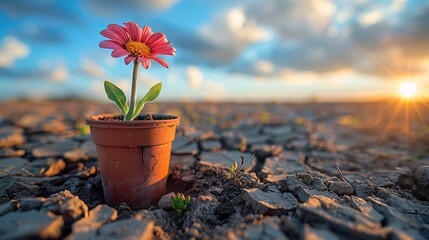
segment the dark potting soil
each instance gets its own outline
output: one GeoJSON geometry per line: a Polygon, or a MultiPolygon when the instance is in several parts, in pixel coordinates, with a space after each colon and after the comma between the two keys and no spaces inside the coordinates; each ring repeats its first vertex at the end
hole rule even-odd
{"type": "MultiPolygon", "coordinates": [[[[156,114],[143,114],[145,115],[140,115],[133,120],[133,121],[140,120],[165,120],[174,119],[178,117],[168,115],[156,114]]],[[[111,121],[123,121],[123,115],[117,115],[112,117],[110,116],[107,117],[107,116],[100,117],[96,120],[111,121]]]]}

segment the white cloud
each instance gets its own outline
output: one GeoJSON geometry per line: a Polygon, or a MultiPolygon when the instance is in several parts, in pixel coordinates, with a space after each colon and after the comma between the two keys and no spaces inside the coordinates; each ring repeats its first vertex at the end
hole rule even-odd
{"type": "Polygon", "coordinates": [[[211,23],[202,27],[200,31],[203,36],[218,45],[228,47],[232,46],[241,47],[245,46],[247,44],[256,42],[269,40],[272,34],[262,27],[258,26],[255,21],[249,20],[247,19],[245,14],[241,8],[234,8],[227,11],[222,12],[218,15],[215,18],[211,23]]]}
{"type": "Polygon", "coordinates": [[[267,26],[274,29],[282,39],[303,39],[323,33],[330,26],[336,10],[336,6],[334,2],[330,0],[311,0],[289,1],[282,1],[269,0],[261,2],[257,1],[250,4],[245,7],[245,14],[255,20],[260,26],[267,26]]]}
{"type": "Polygon", "coordinates": [[[407,2],[407,0],[393,0],[389,7],[390,11],[394,13],[401,11],[403,9],[407,2]]]}
{"type": "Polygon", "coordinates": [[[321,83],[318,82],[323,81],[323,87],[327,87],[331,88],[336,87],[343,86],[354,76],[360,76],[359,73],[351,69],[347,69],[334,71],[330,72],[320,73],[312,71],[297,71],[293,69],[288,68],[284,68],[279,72],[278,77],[286,83],[291,85],[298,86],[314,86],[321,83]]]}
{"type": "Polygon", "coordinates": [[[66,80],[69,76],[69,73],[67,69],[63,66],[57,66],[53,71],[49,72],[47,76],[48,80],[50,80],[56,82],[62,82],[66,80]]]}
{"type": "MultiPolygon", "coordinates": [[[[143,83],[144,86],[143,87],[139,87],[139,89],[144,89],[144,91],[148,91],[148,89],[154,85],[159,82],[162,82],[158,77],[154,75],[149,72],[145,72],[144,74],[140,74],[138,78],[138,81],[142,83],[143,83]]],[[[131,77],[129,81],[131,82],[131,77]]]]}
{"type": "Polygon", "coordinates": [[[170,84],[175,84],[177,81],[178,77],[176,73],[169,73],[166,78],[166,81],[170,84]]]}
{"type": "Polygon", "coordinates": [[[374,10],[367,12],[362,13],[359,17],[359,23],[363,26],[369,26],[377,23],[383,19],[384,15],[382,10],[380,9],[376,9],[378,10],[374,10]]]}
{"type": "Polygon", "coordinates": [[[121,79],[120,78],[117,82],[117,86],[123,91],[126,93],[127,92],[130,90],[130,80],[125,78],[121,79]]]}
{"type": "Polygon", "coordinates": [[[316,13],[319,18],[321,19],[325,19],[329,21],[336,10],[336,6],[332,1],[328,0],[311,0],[313,1],[308,1],[310,6],[310,7],[314,13],[316,13]]]}
{"type": "Polygon", "coordinates": [[[107,55],[104,59],[104,63],[109,67],[113,67],[117,65],[118,61],[118,59],[116,58],[114,58],[109,55],[107,55]]]}
{"type": "Polygon", "coordinates": [[[272,73],[274,69],[274,65],[269,61],[265,60],[260,60],[256,62],[255,67],[258,73],[263,74],[270,74],[272,73]]]}
{"type": "Polygon", "coordinates": [[[30,51],[29,47],[17,39],[9,36],[4,38],[0,46],[0,67],[9,67],[14,65],[17,60],[27,57],[29,55],[30,51]]]}
{"type": "Polygon", "coordinates": [[[223,84],[219,82],[214,81],[209,79],[205,79],[203,83],[202,89],[203,99],[206,101],[215,101],[225,99],[225,93],[223,84]]]}
{"type": "Polygon", "coordinates": [[[93,93],[98,97],[104,97],[105,95],[105,90],[103,84],[102,84],[98,81],[92,81],[91,84],[92,93],[93,93]]]}
{"type": "Polygon", "coordinates": [[[242,9],[238,8],[237,8],[230,10],[228,14],[227,15],[227,21],[229,28],[237,31],[238,30],[244,26],[246,19],[246,17],[243,12],[242,9]]]}
{"type": "Polygon", "coordinates": [[[223,84],[220,83],[209,79],[204,79],[204,75],[200,69],[196,66],[190,65],[186,70],[186,75],[188,82],[189,87],[194,90],[198,90],[198,91],[197,95],[201,95],[202,96],[204,100],[217,100],[222,98],[224,92],[224,88],[223,84]]]}
{"type": "Polygon", "coordinates": [[[189,66],[188,66],[186,70],[186,74],[188,82],[189,85],[192,89],[197,90],[201,88],[203,82],[204,76],[200,69],[198,67],[191,65],[189,66]]]}
{"type": "Polygon", "coordinates": [[[349,20],[350,16],[351,15],[349,11],[345,10],[343,10],[339,11],[336,15],[336,21],[339,23],[343,23],[349,20]]]}
{"type": "Polygon", "coordinates": [[[212,94],[218,94],[224,91],[224,87],[223,84],[220,83],[209,79],[205,79],[207,80],[204,80],[203,87],[204,90],[211,93],[212,94]]]}
{"type": "Polygon", "coordinates": [[[155,9],[162,9],[160,10],[168,9],[178,1],[176,0],[147,0],[145,1],[141,1],[145,3],[146,4],[142,4],[147,7],[151,7],[155,9]]]}
{"type": "Polygon", "coordinates": [[[266,41],[271,39],[272,33],[265,28],[260,26],[253,20],[248,18],[242,8],[233,8],[219,13],[208,23],[200,28],[194,40],[199,40],[195,42],[198,47],[198,43],[203,43],[204,48],[194,48],[192,45],[187,48],[189,49],[197,54],[206,58],[210,63],[221,64],[221,65],[233,62],[243,51],[246,48],[252,44],[266,41]]]}
{"type": "Polygon", "coordinates": [[[368,3],[370,1],[368,0],[356,0],[356,4],[359,5],[363,5],[368,3]]]}
{"type": "Polygon", "coordinates": [[[312,81],[317,80],[317,73],[316,73],[312,71],[296,71],[292,69],[288,68],[283,68],[279,73],[279,78],[285,81],[292,83],[303,84],[308,85],[312,83],[312,81]]]}
{"type": "Polygon", "coordinates": [[[88,58],[83,58],[81,63],[81,67],[82,71],[92,77],[97,78],[101,78],[105,77],[105,73],[102,67],[92,60],[88,58]]]}

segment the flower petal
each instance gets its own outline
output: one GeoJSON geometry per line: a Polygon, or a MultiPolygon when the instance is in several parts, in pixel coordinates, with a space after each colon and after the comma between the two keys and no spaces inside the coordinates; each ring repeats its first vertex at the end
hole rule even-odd
{"type": "Polygon", "coordinates": [[[105,29],[101,31],[100,34],[105,37],[109,38],[117,42],[122,45],[126,43],[122,38],[123,37],[121,37],[114,32],[110,30],[106,29],[105,29]]]}
{"type": "Polygon", "coordinates": [[[169,46],[164,46],[166,47],[155,49],[154,48],[151,52],[151,56],[152,54],[155,55],[161,54],[165,55],[169,55],[174,56],[176,51],[177,50],[173,47],[169,46]]]}
{"type": "Polygon", "coordinates": [[[129,23],[124,23],[126,29],[130,35],[131,39],[131,40],[135,41],[140,42],[141,37],[142,33],[142,29],[138,27],[138,25],[134,22],[127,22],[129,23]]]}
{"type": "Polygon", "coordinates": [[[153,46],[151,47],[151,51],[154,51],[162,49],[175,49],[169,44],[172,44],[168,42],[166,43],[160,43],[155,46],[153,46]]]}
{"type": "Polygon", "coordinates": [[[111,56],[116,58],[120,57],[131,54],[127,51],[123,49],[114,49],[111,54],[111,56]]]}
{"type": "Polygon", "coordinates": [[[149,59],[141,57],[139,57],[139,59],[141,62],[143,67],[147,69],[150,68],[151,64],[149,60],[149,59]]]}
{"type": "Polygon", "coordinates": [[[150,55],[152,56],[163,55],[175,56],[175,52],[167,51],[156,51],[158,52],[154,52],[150,55]]]}
{"type": "Polygon", "coordinates": [[[140,42],[146,43],[149,38],[153,33],[152,34],[152,29],[150,27],[146,26],[143,27],[143,28],[141,37],[140,42]]]}
{"type": "Polygon", "coordinates": [[[117,41],[110,40],[106,40],[101,42],[100,42],[99,46],[101,47],[99,48],[115,49],[123,49],[123,46],[116,42],[117,41]]]}
{"type": "Polygon", "coordinates": [[[137,58],[133,56],[128,56],[124,58],[124,61],[126,65],[127,65],[135,59],[137,58]]]}
{"type": "Polygon", "coordinates": [[[155,57],[148,57],[151,59],[157,62],[163,66],[168,69],[169,67],[168,63],[163,59],[155,57]]]}
{"type": "Polygon", "coordinates": [[[107,29],[115,33],[123,40],[124,44],[129,41],[130,37],[125,28],[116,24],[109,24],[107,29]]]}
{"type": "Polygon", "coordinates": [[[149,47],[154,46],[158,43],[161,42],[167,42],[167,40],[165,34],[159,32],[157,33],[156,33],[150,36],[146,43],[149,47]]]}

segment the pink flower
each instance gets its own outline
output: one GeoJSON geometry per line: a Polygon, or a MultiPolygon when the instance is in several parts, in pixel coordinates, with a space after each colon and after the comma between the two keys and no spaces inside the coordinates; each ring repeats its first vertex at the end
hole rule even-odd
{"type": "Polygon", "coordinates": [[[113,49],[111,55],[116,58],[125,56],[124,61],[127,65],[134,60],[137,59],[143,64],[141,65],[147,69],[151,66],[150,60],[153,60],[159,63],[163,66],[167,68],[169,67],[167,62],[163,59],[157,57],[158,54],[170,55],[174,56],[176,51],[163,33],[159,32],[154,34],[149,26],[145,26],[141,29],[135,22],[124,23],[124,27],[114,24],[109,24],[107,29],[101,31],[101,35],[112,40],[107,40],[100,42],[99,46],[102,48],[113,49]]]}

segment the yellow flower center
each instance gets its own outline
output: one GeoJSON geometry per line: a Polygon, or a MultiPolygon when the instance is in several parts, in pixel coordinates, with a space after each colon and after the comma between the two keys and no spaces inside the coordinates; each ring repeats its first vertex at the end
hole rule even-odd
{"type": "Polygon", "coordinates": [[[133,41],[130,41],[126,43],[125,48],[128,52],[135,56],[140,57],[148,57],[150,54],[150,48],[145,43],[133,41]]]}

